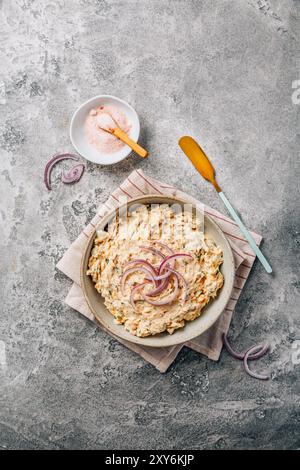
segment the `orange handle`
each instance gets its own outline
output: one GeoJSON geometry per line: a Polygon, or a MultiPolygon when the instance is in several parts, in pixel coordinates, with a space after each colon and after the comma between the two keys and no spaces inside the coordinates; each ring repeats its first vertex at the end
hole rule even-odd
{"type": "Polygon", "coordinates": [[[124,132],[119,128],[115,128],[112,133],[121,140],[135,151],[139,156],[144,157],[142,158],[147,157],[148,153],[148,152],[135,142],[124,132]]]}

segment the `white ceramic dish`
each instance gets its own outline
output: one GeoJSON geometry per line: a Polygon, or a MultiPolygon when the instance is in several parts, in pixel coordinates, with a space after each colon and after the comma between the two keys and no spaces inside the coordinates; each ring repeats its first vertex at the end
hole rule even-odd
{"type": "MultiPolygon", "coordinates": [[[[145,346],[156,347],[165,347],[174,345],[184,343],[198,336],[204,332],[219,318],[226,306],[230,298],[233,287],[235,272],[233,255],[229,244],[225,236],[219,227],[209,216],[205,214],[204,219],[205,231],[216,243],[222,247],[223,253],[224,261],[221,267],[221,271],[224,277],[224,284],[216,298],[205,307],[201,316],[191,322],[187,322],[184,328],[175,331],[173,335],[163,333],[153,336],[142,338],[132,335],[126,331],[123,325],[115,324],[113,315],[107,310],[104,304],[104,300],[97,291],[90,277],[86,275],[90,254],[96,234],[96,228],[90,236],[83,253],[81,267],[81,284],[87,303],[95,318],[102,326],[113,334],[125,340],[145,346]]],[[[183,205],[185,201],[172,197],[153,195],[149,195],[139,198],[133,199],[128,203],[128,207],[137,204],[178,204],[183,205]]],[[[105,229],[108,223],[115,215],[115,209],[102,218],[99,222],[97,228],[101,229],[105,229]]]]}
{"type": "Polygon", "coordinates": [[[129,137],[137,143],[140,133],[140,124],[138,116],[136,112],[128,103],[116,97],[109,95],[100,95],[92,98],[82,104],[75,112],[72,117],[70,127],[70,139],[77,152],[86,159],[94,163],[105,165],[111,165],[119,162],[126,158],[132,151],[132,149],[126,145],[117,152],[111,154],[101,153],[89,143],[85,135],[84,126],[87,115],[92,108],[99,106],[111,105],[116,107],[122,111],[126,116],[131,126],[129,137]]]}

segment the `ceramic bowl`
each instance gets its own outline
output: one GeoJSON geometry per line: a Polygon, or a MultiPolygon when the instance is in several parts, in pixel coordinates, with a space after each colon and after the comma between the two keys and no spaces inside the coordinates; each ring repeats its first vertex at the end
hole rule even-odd
{"type": "Polygon", "coordinates": [[[85,121],[90,110],[98,106],[104,106],[111,105],[117,108],[124,113],[128,121],[131,125],[131,128],[128,134],[131,139],[137,142],[140,134],[140,124],[138,116],[135,110],[126,102],[116,97],[109,95],[100,95],[92,98],[82,104],[75,112],[72,117],[70,127],[70,138],[73,145],[78,153],[91,162],[103,165],[111,165],[119,162],[125,159],[133,151],[129,146],[125,145],[118,151],[111,154],[100,152],[93,146],[87,140],[84,129],[85,121]]]}
{"type": "MultiPolygon", "coordinates": [[[[224,261],[221,267],[221,271],[224,277],[224,285],[218,293],[217,297],[208,304],[203,310],[201,316],[191,322],[187,322],[184,328],[178,329],[171,335],[167,333],[163,333],[153,336],[142,338],[134,336],[125,330],[124,326],[115,324],[113,315],[109,313],[104,304],[104,300],[95,288],[90,276],[86,275],[88,262],[96,234],[96,228],[104,230],[109,222],[115,215],[115,211],[111,211],[103,217],[88,239],[83,253],[81,265],[81,286],[86,300],[97,321],[111,333],[127,341],[145,346],[154,347],[165,347],[183,343],[189,341],[205,332],[219,318],[226,306],[230,298],[233,287],[235,271],[234,260],[231,248],[224,234],[217,224],[208,216],[204,214],[204,219],[205,233],[213,239],[222,248],[223,252],[224,261]]],[[[144,197],[133,199],[128,204],[129,208],[132,204],[178,204],[182,205],[187,202],[173,197],[167,197],[155,195],[150,195],[144,197]]]]}

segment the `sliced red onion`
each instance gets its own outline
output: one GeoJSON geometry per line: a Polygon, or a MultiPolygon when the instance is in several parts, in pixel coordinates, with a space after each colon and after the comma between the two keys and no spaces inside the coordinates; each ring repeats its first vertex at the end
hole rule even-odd
{"type": "MultiPolygon", "coordinates": [[[[154,278],[157,281],[162,281],[164,282],[159,282],[159,284],[157,288],[149,293],[148,295],[152,297],[152,296],[156,296],[168,287],[170,275],[170,269],[168,268],[174,268],[175,260],[171,260],[170,262],[166,264],[161,272],[165,269],[168,271],[164,274],[160,274],[154,278]]],[[[160,273],[161,264],[158,268],[158,272],[160,273]]]]}
{"type": "Polygon", "coordinates": [[[62,160],[71,159],[76,161],[79,159],[76,155],[68,153],[63,153],[65,154],[57,154],[52,157],[48,162],[46,165],[44,172],[44,182],[48,190],[51,190],[51,183],[50,179],[52,170],[55,164],[62,160]]]}
{"type": "MultiPolygon", "coordinates": [[[[175,260],[172,260],[171,262],[166,265],[164,269],[167,269],[167,273],[159,275],[154,277],[155,281],[161,281],[163,282],[159,282],[157,288],[147,294],[150,297],[156,296],[160,293],[162,292],[168,287],[170,279],[170,269],[168,268],[174,267],[175,260]]],[[[158,268],[158,273],[160,269],[160,265],[158,268]]]]}
{"type": "MultiPolygon", "coordinates": [[[[228,340],[227,336],[224,334],[222,335],[223,343],[228,353],[233,357],[239,360],[244,360],[245,355],[245,351],[244,353],[240,353],[233,349],[228,340]]],[[[258,345],[260,346],[260,350],[255,354],[251,354],[248,356],[248,360],[254,360],[258,359],[264,355],[267,354],[265,353],[269,350],[269,346],[267,343],[264,345],[258,345]]]]}
{"type": "Polygon", "coordinates": [[[159,274],[161,274],[163,270],[164,270],[166,266],[171,260],[175,260],[182,257],[186,257],[193,258],[190,254],[182,253],[177,253],[170,255],[166,257],[165,257],[160,266],[159,270],[159,274]]]}
{"type": "Polygon", "coordinates": [[[176,298],[178,294],[179,286],[178,279],[175,275],[174,280],[174,290],[171,295],[167,298],[155,301],[151,300],[148,296],[148,293],[147,295],[142,292],[141,293],[142,298],[148,303],[155,306],[159,306],[170,305],[176,298]]]}
{"type": "MultiPolygon", "coordinates": [[[[141,249],[152,253],[156,255],[161,257],[163,259],[166,257],[161,251],[156,249],[152,247],[142,246],[140,246],[141,249]]],[[[169,250],[170,250],[171,254],[173,254],[173,252],[167,245],[163,244],[162,244],[163,246],[169,250]]],[[[167,274],[164,275],[159,277],[159,279],[164,279],[169,275],[167,274]]],[[[171,261],[173,262],[169,264],[172,264],[172,267],[174,267],[174,261],[171,261]]],[[[157,268],[153,266],[155,270],[157,268]]],[[[159,267],[158,268],[159,270],[159,267]]]]}
{"type": "Polygon", "coordinates": [[[170,272],[171,270],[168,266],[167,271],[165,274],[159,275],[154,277],[155,280],[158,281],[168,278],[170,276],[170,272]]]}
{"type": "Polygon", "coordinates": [[[123,274],[121,280],[121,289],[122,295],[125,295],[125,291],[124,293],[125,288],[125,284],[127,279],[129,275],[136,272],[141,271],[147,274],[147,276],[150,276],[150,278],[154,285],[156,285],[155,282],[154,277],[152,273],[147,266],[138,266],[126,270],[123,274]]]}
{"type": "Polygon", "coordinates": [[[169,272],[170,271],[176,276],[180,279],[182,280],[184,288],[184,297],[183,301],[185,302],[188,294],[188,285],[183,275],[176,270],[175,270],[172,268],[168,268],[169,272]]]}
{"type": "MultiPolygon", "coordinates": [[[[155,279],[156,281],[166,279],[158,285],[156,289],[146,294],[150,297],[156,296],[168,287],[169,281],[170,272],[174,272],[174,265],[176,258],[184,256],[193,258],[188,254],[179,253],[179,254],[174,253],[166,257],[165,256],[158,270],[159,274],[155,279]],[[166,268],[167,272],[165,274],[161,274],[166,268]]],[[[182,276],[185,288],[185,294],[184,301],[186,300],[187,292],[187,285],[185,280],[182,276]]],[[[163,244],[166,247],[170,250],[170,248],[163,244]]],[[[178,273],[180,277],[182,275],[180,274],[178,273]]],[[[174,273],[177,274],[177,271],[174,273]]]]}
{"type": "Polygon", "coordinates": [[[136,266],[141,265],[148,268],[154,276],[158,275],[158,273],[154,267],[148,261],[141,259],[138,259],[127,262],[124,266],[125,269],[128,266],[136,266]]]}
{"type": "Polygon", "coordinates": [[[147,296],[151,297],[156,296],[165,289],[167,288],[169,281],[170,274],[173,273],[177,278],[182,280],[184,288],[184,297],[183,301],[185,302],[187,297],[188,291],[188,286],[186,281],[183,275],[176,270],[172,268],[168,267],[167,269],[168,269],[167,273],[161,276],[157,276],[153,278],[156,280],[163,279],[165,279],[164,283],[162,283],[159,287],[154,290],[147,293],[147,296]]]}
{"type": "Polygon", "coordinates": [[[133,287],[133,288],[130,295],[130,302],[134,310],[136,310],[136,307],[134,297],[137,292],[147,284],[149,284],[149,281],[145,281],[141,283],[133,287]]]}
{"type": "Polygon", "coordinates": [[[83,174],[85,166],[82,163],[75,165],[65,172],[66,171],[62,171],[61,177],[61,181],[66,184],[69,184],[77,182],[80,180],[83,174]]]}
{"type": "Polygon", "coordinates": [[[135,309],[134,294],[138,291],[147,283],[152,282],[156,287],[155,289],[145,294],[141,291],[141,295],[144,300],[150,304],[157,306],[164,305],[168,305],[172,303],[178,295],[179,285],[180,279],[183,283],[184,289],[184,300],[185,302],[188,291],[188,286],[183,276],[179,272],[174,269],[174,265],[177,258],[182,257],[188,257],[193,258],[191,255],[183,253],[176,253],[169,247],[165,244],[157,241],[153,241],[168,251],[169,255],[165,256],[161,251],[155,248],[146,246],[140,246],[141,249],[152,253],[159,256],[163,259],[159,267],[156,267],[146,260],[142,259],[131,260],[124,266],[126,270],[121,279],[121,286],[122,294],[124,295],[125,284],[128,276],[132,273],[139,271],[139,270],[145,272],[146,276],[144,282],[134,287],[131,292],[130,299],[131,304],[135,309]],[[149,298],[153,297],[164,291],[168,287],[172,274],[174,278],[174,290],[168,298],[154,301],[149,298]],[[131,266],[132,268],[126,269],[131,266]]]}
{"type": "Polygon", "coordinates": [[[156,255],[162,257],[160,258],[165,258],[165,256],[161,251],[156,249],[152,247],[148,247],[143,245],[139,247],[144,251],[150,252],[156,255]]]}
{"type": "Polygon", "coordinates": [[[153,240],[153,243],[155,243],[159,245],[161,247],[167,250],[170,255],[174,254],[174,251],[166,244],[159,241],[153,240]]]}
{"type": "MultiPolygon", "coordinates": [[[[142,259],[138,259],[136,260],[132,260],[125,264],[125,267],[132,266],[136,267],[135,268],[131,268],[135,271],[137,271],[142,266],[149,271],[145,273],[149,275],[152,282],[153,281],[154,281],[156,286],[155,292],[158,291],[158,293],[160,292],[167,287],[169,281],[166,279],[167,283],[162,283],[155,279],[156,276],[157,278],[157,270],[147,261],[142,259]]],[[[129,272],[129,270],[126,270],[121,279],[121,286],[123,296],[124,294],[124,288],[126,280],[126,276],[124,279],[125,274],[129,272]]]]}
{"type": "Polygon", "coordinates": [[[263,375],[251,370],[250,369],[248,363],[249,356],[258,352],[261,351],[261,345],[257,345],[259,346],[254,346],[246,351],[243,361],[246,372],[252,377],[262,380],[269,380],[270,376],[266,375],[263,375]]]}
{"type": "Polygon", "coordinates": [[[143,282],[143,283],[136,285],[131,291],[130,298],[130,302],[134,310],[136,310],[136,307],[134,297],[137,292],[146,284],[147,284],[147,282],[143,282]]]}
{"type": "Polygon", "coordinates": [[[267,343],[263,344],[265,345],[259,345],[261,346],[261,350],[256,353],[252,354],[248,357],[248,360],[256,360],[262,357],[268,352],[269,348],[269,344],[267,343]]]}
{"type": "Polygon", "coordinates": [[[226,335],[223,333],[222,337],[225,348],[230,355],[236,359],[241,360],[243,360],[245,355],[245,353],[240,353],[234,350],[229,343],[226,335]]]}
{"type": "MultiPolygon", "coordinates": [[[[169,256],[174,255],[174,251],[166,244],[158,241],[154,241],[154,243],[158,244],[161,247],[168,251],[169,255],[169,256]]],[[[174,268],[175,264],[175,260],[171,260],[173,261],[170,264],[169,262],[170,267],[174,268]]],[[[164,259],[166,258],[165,256],[164,259]]]]}
{"type": "Polygon", "coordinates": [[[157,288],[147,294],[147,295],[151,297],[156,296],[167,288],[169,283],[170,273],[169,271],[168,274],[166,278],[165,278],[163,282],[160,282],[157,288]]]}

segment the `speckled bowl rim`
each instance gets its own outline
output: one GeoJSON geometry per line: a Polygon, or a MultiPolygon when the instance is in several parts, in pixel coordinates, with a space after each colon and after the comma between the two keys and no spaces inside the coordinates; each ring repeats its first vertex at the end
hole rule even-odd
{"type": "MultiPolygon", "coordinates": [[[[103,216],[88,238],[82,255],[80,271],[80,276],[81,286],[86,301],[97,322],[112,334],[122,339],[142,346],[153,347],[167,347],[185,343],[201,335],[213,325],[218,319],[224,310],[231,296],[234,283],[235,273],[235,267],[233,254],[229,243],[226,237],[216,222],[206,214],[204,214],[204,225],[209,223],[222,239],[224,258],[226,250],[227,268],[226,274],[224,271],[224,262],[221,268],[222,273],[224,277],[224,284],[219,292],[217,297],[208,304],[204,309],[202,314],[196,319],[191,322],[187,322],[185,326],[181,329],[177,330],[171,335],[165,332],[157,335],[142,338],[132,335],[125,330],[124,326],[113,323],[113,316],[107,309],[100,294],[95,289],[94,284],[90,277],[86,274],[87,266],[97,229],[104,228],[117,210],[121,209],[126,205],[121,205],[119,208],[113,209],[103,216]],[[89,296],[86,282],[88,282],[93,285],[98,297],[101,308],[107,312],[111,321],[107,322],[104,315],[98,314],[89,296]],[[216,299],[219,299],[218,308],[216,308],[216,299]],[[187,326],[191,326],[188,331],[187,333],[187,326]]],[[[135,198],[127,202],[128,206],[135,204],[184,204],[191,204],[190,201],[171,196],[149,195],[135,198]]]]}

